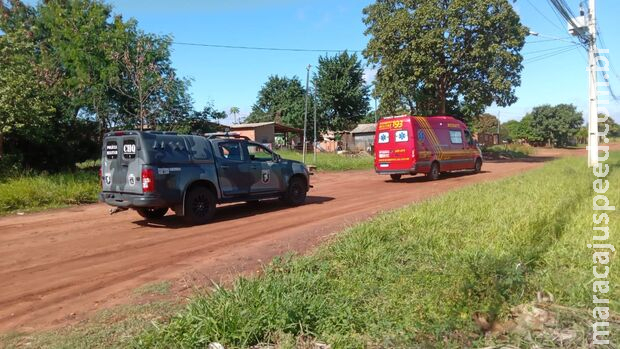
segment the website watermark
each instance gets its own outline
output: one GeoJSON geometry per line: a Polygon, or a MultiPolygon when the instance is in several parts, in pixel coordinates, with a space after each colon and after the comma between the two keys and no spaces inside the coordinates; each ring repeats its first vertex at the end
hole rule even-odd
{"type": "Polygon", "coordinates": [[[592,168],[595,179],[593,183],[593,230],[592,243],[586,245],[593,251],[593,266],[592,270],[594,277],[592,288],[592,314],[593,318],[592,327],[592,345],[610,345],[610,329],[608,320],[610,315],[609,306],[610,300],[608,296],[611,287],[609,274],[610,270],[609,264],[613,255],[616,251],[614,246],[608,243],[610,232],[609,222],[610,218],[608,213],[617,209],[612,204],[607,196],[610,189],[610,182],[606,178],[609,173],[609,166],[607,162],[609,158],[609,146],[607,145],[610,141],[607,135],[610,131],[609,112],[605,106],[610,103],[608,89],[604,90],[600,89],[608,86],[609,59],[602,54],[608,54],[609,50],[597,49],[595,53],[596,64],[594,69],[602,73],[606,81],[596,83],[598,100],[597,105],[597,134],[600,144],[597,150],[598,163],[592,168]]]}

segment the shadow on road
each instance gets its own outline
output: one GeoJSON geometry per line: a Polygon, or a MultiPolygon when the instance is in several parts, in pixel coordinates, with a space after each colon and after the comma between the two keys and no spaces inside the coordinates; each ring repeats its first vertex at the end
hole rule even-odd
{"type": "MultiPolygon", "coordinates": [[[[291,207],[277,199],[271,199],[253,203],[243,203],[229,204],[217,207],[214,219],[206,225],[221,222],[245,218],[291,208],[291,207]]],[[[142,220],[134,221],[135,224],[146,227],[159,228],[170,228],[175,229],[191,227],[192,225],[185,222],[182,217],[172,215],[168,215],[162,218],[151,220],[142,220]]],[[[334,197],[316,196],[307,196],[304,206],[322,204],[326,202],[334,200],[334,197]]]]}

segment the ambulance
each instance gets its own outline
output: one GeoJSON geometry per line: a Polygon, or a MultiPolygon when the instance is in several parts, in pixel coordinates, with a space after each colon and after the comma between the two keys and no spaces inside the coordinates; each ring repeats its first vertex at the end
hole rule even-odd
{"type": "Polygon", "coordinates": [[[406,115],[382,118],[377,124],[374,145],[375,158],[374,162],[376,173],[383,175],[390,175],[393,181],[399,181],[403,175],[414,175],[421,173],[427,175],[430,180],[437,180],[442,173],[454,171],[469,170],[475,172],[480,172],[483,161],[482,153],[467,127],[464,123],[450,116],[411,116],[406,115]]]}

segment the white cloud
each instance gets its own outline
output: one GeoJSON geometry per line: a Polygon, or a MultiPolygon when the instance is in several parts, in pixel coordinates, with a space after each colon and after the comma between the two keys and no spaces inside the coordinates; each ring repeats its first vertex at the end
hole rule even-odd
{"type": "Polygon", "coordinates": [[[368,67],[364,69],[363,77],[367,84],[372,84],[374,81],[376,77],[377,72],[377,68],[368,67]]]}

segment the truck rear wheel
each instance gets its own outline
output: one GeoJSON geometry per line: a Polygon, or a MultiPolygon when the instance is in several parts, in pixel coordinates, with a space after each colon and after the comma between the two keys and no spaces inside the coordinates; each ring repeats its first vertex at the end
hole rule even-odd
{"type": "Polygon", "coordinates": [[[216,197],[212,191],[202,186],[192,188],[186,195],[184,215],[186,221],[191,224],[203,224],[211,220],[215,214],[216,202],[216,197]]]}
{"type": "Polygon", "coordinates": [[[298,206],[304,203],[306,198],[307,190],[306,184],[303,178],[295,177],[290,180],[288,188],[286,192],[282,198],[286,203],[292,206],[298,206]]]}
{"type": "Polygon", "coordinates": [[[434,180],[433,181],[438,179],[440,175],[440,170],[439,163],[437,162],[433,162],[431,166],[430,171],[427,175],[430,180],[434,180]]]}
{"type": "Polygon", "coordinates": [[[394,181],[399,181],[401,179],[402,175],[400,174],[390,174],[391,179],[394,181]]]}
{"type": "Polygon", "coordinates": [[[136,209],[136,210],[141,217],[148,219],[157,219],[163,217],[167,213],[168,209],[169,208],[165,207],[163,208],[140,208],[136,209]]]}

